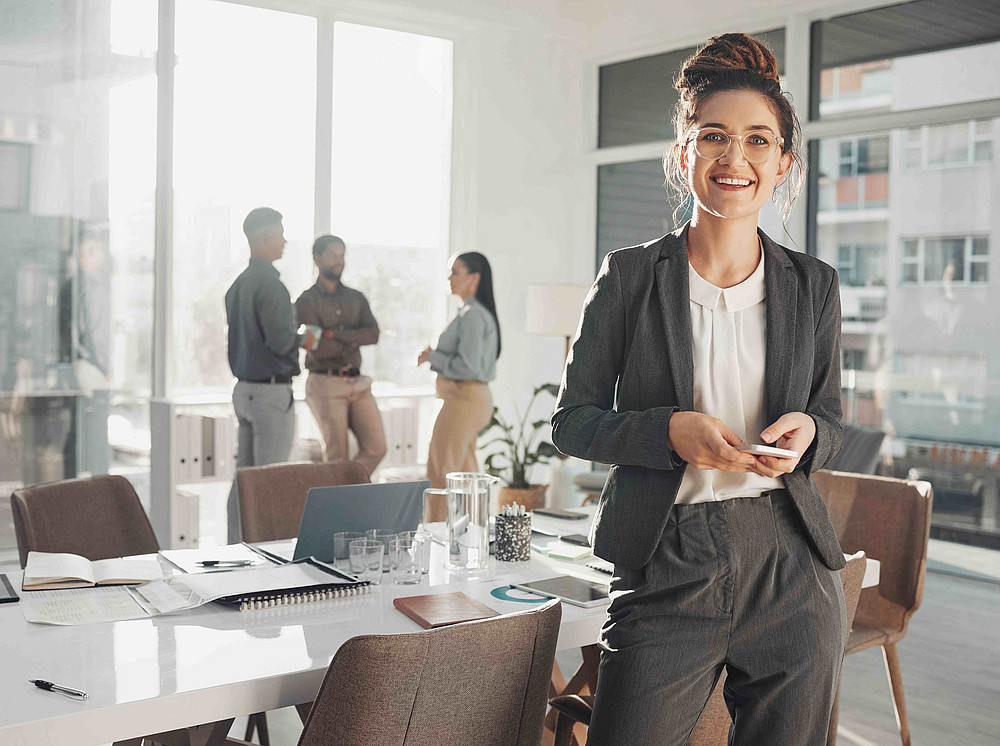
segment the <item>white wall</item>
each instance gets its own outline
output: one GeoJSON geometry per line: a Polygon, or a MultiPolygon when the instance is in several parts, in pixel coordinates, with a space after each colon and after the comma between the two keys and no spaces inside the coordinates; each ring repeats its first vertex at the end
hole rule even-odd
{"type": "MultiPolygon", "coordinates": [[[[593,278],[594,242],[591,227],[581,220],[581,204],[592,193],[586,181],[595,177],[583,157],[590,145],[585,141],[583,89],[583,43],[545,33],[492,27],[455,42],[455,116],[451,250],[455,251],[479,250],[491,260],[504,346],[493,391],[496,404],[509,413],[515,404],[523,407],[533,386],[560,379],[565,344],[561,338],[527,336],[525,332],[526,289],[530,283],[576,282],[587,285],[593,278]]],[[[551,414],[551,399],[539,405],[538,418],[551,414]]]]}

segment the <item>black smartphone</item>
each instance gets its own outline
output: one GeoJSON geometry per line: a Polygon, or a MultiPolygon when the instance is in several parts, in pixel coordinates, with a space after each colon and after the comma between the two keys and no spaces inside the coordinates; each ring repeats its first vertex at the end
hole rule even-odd
{"type": "Polygon", "coordinates": [[[571,534],[567,535],[563,535],[559,538],[565,542],[579,545],[587,547],[591,546],[589,539],[586,535],[580,534],[571,534]]]}
{"type": "Polygon", "coordinates": [[[532,513],[544,516],[563,519],[575,520],[584,519],[588,517],[586,513],[552,508],[535,508],[532,513]]]}

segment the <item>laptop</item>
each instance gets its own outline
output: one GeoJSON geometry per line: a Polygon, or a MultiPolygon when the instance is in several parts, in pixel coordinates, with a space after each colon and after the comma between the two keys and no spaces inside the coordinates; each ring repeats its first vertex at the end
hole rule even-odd
{"type": "Polygon", "coordinates": [[[314,557],[323,562],[334,562],[332,535],[336,532],[347,531],[365,532],[370,529],[389,529],[397,531],[416,530],[422,518],[423,505],[422,498],[424,490],[430,487],[430,481],[419,481],[321,487],[312,488],[308,492],[292,560],[314,557]]]}

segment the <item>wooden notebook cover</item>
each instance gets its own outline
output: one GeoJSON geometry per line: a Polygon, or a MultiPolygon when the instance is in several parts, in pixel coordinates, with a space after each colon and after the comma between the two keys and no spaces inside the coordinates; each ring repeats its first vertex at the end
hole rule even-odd
{"type": "Polygon", "coordinates": [[[497,616],[499,613],[461,592],[447,593],[395,598],[392,605],[425,628],[428,629],[497,616]]]}

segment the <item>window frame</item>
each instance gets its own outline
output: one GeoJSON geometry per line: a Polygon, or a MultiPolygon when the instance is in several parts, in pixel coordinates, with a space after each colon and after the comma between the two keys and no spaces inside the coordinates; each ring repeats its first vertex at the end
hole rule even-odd
{"type": "Polygon", "coordinates": [[[900,235],[900,270],[897,283],[899,288],[952,287],[985,288],[989,286],[988,268],[986,280],[972,281],[972,265],[989,266],[989,234],[970,233],[966,234],[943,233],[941,234],[909,235],[900,235]],[[925,276],[927,267],[927,242],[932,241],[941,241],[963,239],[963,279],[946,282],[942,280],[927,280],[925,276]],[[903,268],[907,266],[918,266],[917,281],[905,281],[903,268]],[[917,257],[906,257],[906,242],[917,241],[917,257]],[[977,239],[986,239],[986,252],[982,254],[974,254],[974,244],[977,239]]]}

